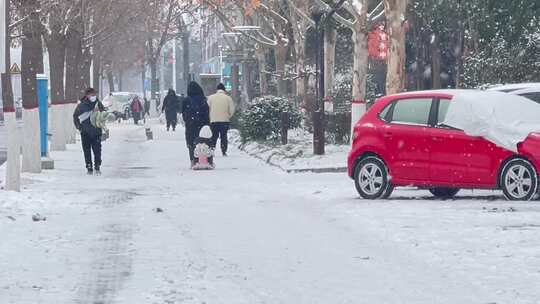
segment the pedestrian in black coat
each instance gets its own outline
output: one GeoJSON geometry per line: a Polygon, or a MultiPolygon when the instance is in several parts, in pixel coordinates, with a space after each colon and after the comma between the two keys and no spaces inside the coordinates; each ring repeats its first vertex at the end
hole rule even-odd
{"type": "Polygon", "coordinates": [[[146,116],[150,116],[150,109],[151,105],[149,100],[145,97],[144,98],[144,105],[143,103],[144,111],[144,115],[143,115],[146,119],[146,116]]]}
{"type": "Polygon", "coordinates": [[[86,167],[88,171],[88,174],[93,174],[95,168],[96,174],[100,174],[100,168],[102,161],[101,154],[102,150],[101,143],[102,129],[96,127],[92,125],[90,117],[93,111],[98,111],[103,112],[105,109],[102,103],[97,98],[97,93],[95,89],[90,88],[86,90],[85,95],[80,101],[73,114],[73,121],[76,128],[80,132],[86,167]],[[94,167],[92,163],[92,151],[94,155],[94,167]]]}
{"type": "Polygon", "coordinates": [[[167,125],[167,130],[168,132],[172,126],[173,131],[175,131],[177,123],[177,116],[180,109],[180,102],[178,97],[173,89],[169,89],[168,93],[164,100],[163,104],[162,113],[165,112],[166,121],[167,125]]]}
{"type": "Polygon", "coordinates": [[[191,82],[188,86],[187,96],[182,103],[181,113],[185,122],[186,134],[186,143],[189,150],[190,161],[191,161],[193,166],[194,159],[195,139],[197,138],[202,127],[209,124],[209,107],[202,88],[197,82],[191,82]]]}

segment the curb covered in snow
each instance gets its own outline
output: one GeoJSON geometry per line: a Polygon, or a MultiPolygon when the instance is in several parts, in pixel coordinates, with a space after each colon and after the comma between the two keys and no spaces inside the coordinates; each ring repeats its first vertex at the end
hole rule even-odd
{"type": "Polygon", "coordinates": [[[287,145],[274,145],[255,142],[242,143],[238,130],[232,130],[230,133],[230,141],[240,150],[253,157],[261,160],[270,165],[288,173],[342,173],[347,172],[347,167],[343,164],[346,160],[349,147],[343,146],[329,145],[327,154],[323,156],[317,156],[312,154],[310,141],[306,139],[305,134],[293,134],[291,143],[287,145]]]}

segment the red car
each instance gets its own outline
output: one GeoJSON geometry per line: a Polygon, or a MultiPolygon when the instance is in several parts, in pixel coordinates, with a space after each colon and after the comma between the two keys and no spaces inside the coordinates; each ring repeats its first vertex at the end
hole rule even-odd
{"type": "Polygon", "coordinates": [[[502,148],[480,137],[467,136],[464,131],[446,126],[443,122],[453,97],[461,91],[457,90],[440,90],[436,91],[412,92],[388,96],[379,99],[363,117],[354,128],[352,149],[348,158],[348,174],[353,179],[360,196],[366,199],[385,199],[389,197],[396,186],[413,186],[429,190],[435,197],[448,198],[455,196],[460,189],[501,189],[508,200],[530,200],[537,195],[538,183],[537,169],[540,168],[540,135],[533,133],[518,145],[518,154],[502,148]]]}

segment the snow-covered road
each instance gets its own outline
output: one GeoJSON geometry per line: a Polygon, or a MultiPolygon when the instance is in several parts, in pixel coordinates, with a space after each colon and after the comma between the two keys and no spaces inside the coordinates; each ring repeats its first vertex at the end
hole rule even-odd
{"type": "Polygon", "coordinates": [[[540,303],[540,203],[508,203],[496,192],[465,192],[457,200],[444,202],[431,200],[425,191],[398,190],[391,201],[371,202],[358,199],[352,183],[345,174],[286,174],[234,150],[228,158],[217,157],[217,170],[210,172],[193,172],[188,169],[187,151],[181,133],[166,133],[156,124],[154,142],[145,141],[143,127],[116,125],[111,131],[112,139],[104,145],[104,175],[100,177],[85,176],[79,146],[70,146],[68,152],[54,153],[57,169],[40,175],[24,175],[24,191],[20,194],[0,192],[0,303],[208,303],[269,303],[320,304],[355,303],[540,303]],[[46,221],[32,222],[34,212],[46,216],[46,221]]]}

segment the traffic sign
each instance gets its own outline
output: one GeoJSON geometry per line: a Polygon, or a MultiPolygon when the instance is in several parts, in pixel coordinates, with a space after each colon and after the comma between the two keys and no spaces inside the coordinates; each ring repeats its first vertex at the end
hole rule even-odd
{"type": "Polygon", "coordinates": [[[13,74],[21,74],[21,70],[19,66],[15,63],[14,62],[10,69],[10,73],[13,74]]]}

